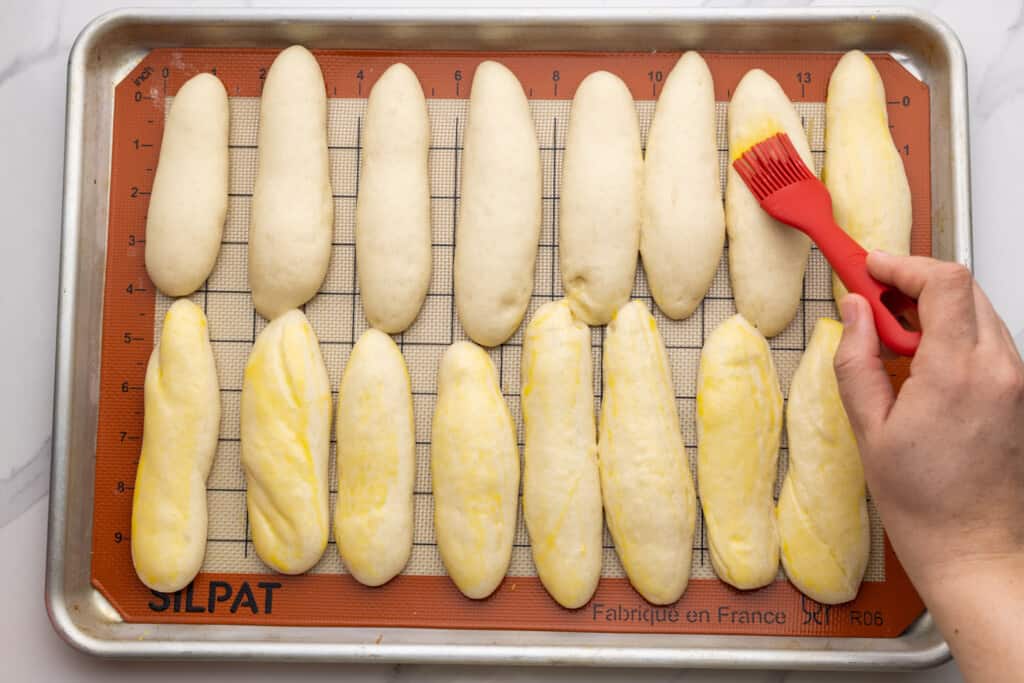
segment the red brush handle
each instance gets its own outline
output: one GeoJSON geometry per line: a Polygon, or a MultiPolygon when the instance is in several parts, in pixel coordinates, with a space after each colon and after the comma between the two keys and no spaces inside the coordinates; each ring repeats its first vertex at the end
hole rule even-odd
{"type": "Polygon", "coordinates": [[[832,220],[830,226],[819,224],[812,237],[847,289],[866,298],[872,310],[878,335],[883,343],[895,353],[905,356],[914,356],[922,337],[920,332],[907,329],[900,323],[900,318],[917,325],[917,302],[893,287],[879,282],[868,273],[866,262],[867,252],[832,220]]]}

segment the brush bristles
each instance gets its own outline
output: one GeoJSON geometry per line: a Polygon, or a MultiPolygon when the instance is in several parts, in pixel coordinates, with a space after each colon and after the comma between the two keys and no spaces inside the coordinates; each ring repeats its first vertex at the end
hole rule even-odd
{"type": "Polygon", "coordinates": [[[775,192],[795,183],[815,177],[803,161],[786,133],[779,133],[755,145],[734,161],[734,167],[758,200],[762,201],[775,192]]]}

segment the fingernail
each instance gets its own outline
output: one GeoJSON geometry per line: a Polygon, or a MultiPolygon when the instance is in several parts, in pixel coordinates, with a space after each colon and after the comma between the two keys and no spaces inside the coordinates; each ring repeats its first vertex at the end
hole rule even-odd
{"type": "Polygon", "coordinates": [[[857,307],[856,302],[849,297],[844,297],[840,302],[840,313],[843,323],[848,326],[852,326],[855,324],[857,317],[857,307]]]}

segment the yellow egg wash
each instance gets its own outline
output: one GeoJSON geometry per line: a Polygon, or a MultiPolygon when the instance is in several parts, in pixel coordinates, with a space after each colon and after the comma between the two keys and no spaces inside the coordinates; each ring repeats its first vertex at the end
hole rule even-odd
{"type": "Polygon", "coordinates": [[[783,127],[774,117],[765,116],[739,130],[730,129],[729,145],[730,151],[730,162],[734,161],[739,158],[750,148],[764,140],[784,131],[783,127]]]}
{"type": "Polygon", "coordinates": [[[133,496],[131,527],[132,558],[139,578],[149,587],[164,592],[173,592],[187,585],[199,570],[205,552],[207,519],[205,485],[216,449],[220,417],[220,401],[216,370],[204,315],[199,307],[187,300],[179,300],[166,312],[159,345],[153,350],[147,369],[144,390],[145,403],[143,440],[133,496]]]}
{"type": "Polygon", "coordinates": [[[370,328],[360,338],[350,354],[339,388],[336,429],[338,492],[335,513],[335,534],[338,550],[346,566],[357,580],[367,585],[376,586],[387,582],[401,571],[411,554],[413,521],[413,487],[415,475],[415,440],[410,379],[400,350],[390,336],[370,328]]]}
{"type": "Polygon", "coordinates": [[[441,559],[455,584],[468,597],[480,599],[492,593],[504,576],[510,560],[518,505],[519,460],[513,420],[501,392],[495,367],[485,351],[471,342],[459,342],[450,346],[442,359],[438,375],[438,393],[432,428],[431,463],[434,499],[434,522],[441,559]]]}
{"type": "Polygon", "coordinates": [[[707,338],[701,357],[697,393],[698,415],[698,479],[713,565],[719,577],[738,588],[749,589],[770,583],[777,573],[779,549],[772,499],[781,430],[782,398],[769,348],[763,336],[739,314],[722,323],[707,338]]]}
{"type": "Polygon", "coordinates": [[[302,573],[318,560],[326,545],[328,531],[326,489],[326,472],[330,417],[330,390],[315,334],[302,313],[294,309],[275,319],[259,334],[245,369],[242,399],[242,461],[248,484],[247,502],[255,547],[261,559],[275,569],[287,573],[302,573]]]}
{"type": "Polygon", "coordinates": [[[577,317],[566,300],[546,303],[536,313],[527,327],[524,337],[522,376],[522,406],[525,438],[524,463],[523,509],[534,561],[541,582],[554,599],[565,608],[575,609],[587,603],[596,588],[601,568],[602,507],[596,449],[596,429],[593,412],[590,328],[577,317]]]}
{"type": "Polygon", "coordinates": [[[842,325],[834,320],[820,319],[816,326],[794,377],[787,409],[787,428],[789,440],[789,466],[776,510],[783,551],[782,559],[787,575],[797,588],[815,600],[829,605],[852,600],[856,595],[868,561],[870,538],[863,473],[856,441],[841,401],[833,367],[833,358],[842,333],[842,325]]]}
{"type": "Polygon", "coordinates": [[[620,308],[609,326],[604,347],[604,391],[599,424],[599,469],[607,523],[618,554],[631,583],[650,603],[667,604],[678,599],[688,584],[695,517],[695,497],[680,429],[667,354],[652,315],[644,304],[636,300],[620,308]]]}

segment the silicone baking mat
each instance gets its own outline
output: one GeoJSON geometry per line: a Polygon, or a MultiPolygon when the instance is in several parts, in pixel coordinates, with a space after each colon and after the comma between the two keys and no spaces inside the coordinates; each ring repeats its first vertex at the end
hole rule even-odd
{"type": "MultiPolygon", "coordinates": [[[[447,578],[434,542],[430,472],[430,428],[439,358],[450,343],[465,338],[453,309],[452,284],[455,221],[458,210],[462,141],[473,70],[482,59],[499,59],[518,75],[530,99],[544,171],[543,222],[529,317],[542,303],[563,296],[557,255],[559,182],[571,97],[583,76],[603,68],[622,76],[634,95],[644,141],[658,94],[679,53],[589,53],[317,52],[328,92],[328,139],[335,212],[332,264],[319,294],[303,308],[318,335],[333,389],[337,388],[349,351],[367,326],[359,299],[354,249],[354,212],[359,183],[360,131],[366,96],[381,71],[400,60],[415,70],[427,95],[432,131],[430,158],[434,270],[428,295],[415,325],[397,337],[411,374],[416,424],[415,530],[412,557],[403,574],[382,588],[364,588],[347,575],[332,541],[318,565],[303,577],[273,574],[255,555],[245,508],[245,482],[239,459],[239,405],[243,369],[254,338],[267,323],[253,310],[246,274],[247,229],[256,166],[259,93],[276,50],[154,50],[116,87],[95,486],[92,581],[127,621],[419,627],[813,635],[898,636],[923,608],[892,552],[873,505],[871,558],[860,596],[848,605],[827,608],[801,596],[783,577],[760,591],[740,592],[715,579],[699,508],[690,587],[674,606],[652,607],[631,589],[605,531],[602,582],[592,602],[577,611],[564,610],[548,597],[536,577],[521,511],[508,576],[493,596],[480,602],[463,598],[447,578]],[[223,410],[219,448],[208,484],[209,524],[205,566],[192,586],[171,596],[149,591],[138,581],[131,565],[129,537],[132,488],[141,442],[144,371],[170,300],[156,292],[144,269],[145,217],[166,113],[178,87],[200,70],[220,76],[231,97],[229,209],[218,262],[206,285],[190,297],[206,311],[220,380],[223,410]]],[[[705,53],[715,79],[721,173],[726,170],[726,104],[733,88],[748,68],[764,68],[782,84],[804,121],[818,170],[823,160],[825,87],[839,54],[773,54],[705,53]]],[[[670,358],[681,425],[694,475],[696,458],[695,405],[696,370],[705,335],[735,311],[729,280],[726,252],[705,302],[688,320],[670,321],[653,305],[641,265],[632,294],[652,306],[670,358]]],[[[930,254],[928,90],[888,55],[873,56],[887,87],[891,131],[905,161],[913,195],[913,252],[930,254]]],[[[817,318],[834,315],[828,264],[812,249],[799,312],[789,327],[770,341],[784,394],[817,318]]],[[[523,442],[519,405],[522,328],[507,343],[490,351],[523,442]]],[[[603,328],[592,328],[595,414],[600,405],[603,328]]],[[[332,516],[336,484],[332,441],[330,475],[332,516]]],[[[905,377],[906,366],[896,363],[890,369],[896,382],[905,377]]],[[[787,465],[785,436],[780,455],[779,484],[787,465]]]]}

